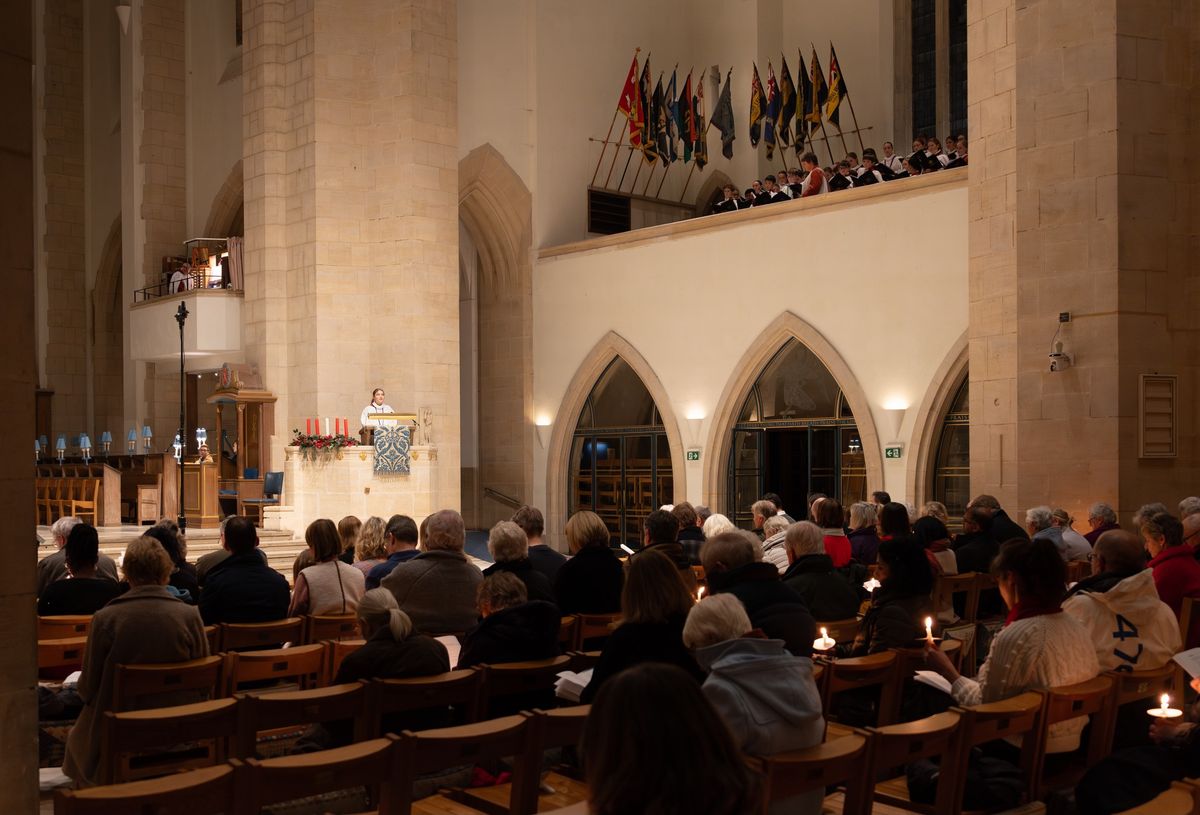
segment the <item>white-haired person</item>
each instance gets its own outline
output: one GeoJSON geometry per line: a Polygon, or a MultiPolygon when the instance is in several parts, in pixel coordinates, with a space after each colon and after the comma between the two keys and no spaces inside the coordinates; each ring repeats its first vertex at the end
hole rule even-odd
{"type": "Polygon", "coordinates": [[[477,587],[483,579],[481,572],[464,555],[465,525],[460,514],[453,510],[440,510],[424,521],[423,551],[415,557],[396,566],[381,582],[380,586],[392,592],[402,610],[408,614],[417,630],[430,635],[461,633],[474,626],[478,618],[475,598],[477,587]]]}
{"type": "Polygon", "coordinates": [[[789,563],[785,541],[790,523],[785,516],[775,515],[765,520],[763,525],[764,539],[762,546],[762,560],[775,566],[781,574],[787,570],[789,563]]]}
{"type": "Polygon", "coordinates": [[[804,521],[792,525],[786,530],[785,547],[789,565],[783,576],[784,583],[799,593],[814,618],[819,621],[832,621],[849,619],[857,614],[861,602],[859,594],[844,575],[834,568],[832,559],[825,553],[823,545],[823,531],[815,523],[804,521]]]}
{"type": "Polygon", "coordinates": [[[1048,506],[1037,506],[1027,510],[1025,519],[1027,532],[1032,539],[1045,539],[1053,543],[1063,560],[1067,562],[1074,561],[1087,561],[1091,553],[1091,546],[1081,547],[1077,546],[1069,547],[1063,536],[1063,528],[1054,524],[1053,519],[1053,510],[1048,506]]]}
{"type": "Polygon", "coordinates": [[[501,572],[507,572],[519,579],[525,586],[529,601],[556,602],[553,586],[547,576],[536,569],[529,557],[528,538],[524,530],[514,521],[500,521],[491,528],[488,538],[488,548],[494,559],[494,563],[482,571],[485,578],[501,572]]]}
{"type": "Polygon", "coordinates": [[[1098,502],[1089,507],[1087,518],[1089,530],[1084,536],[1088,543],[1093,547],[1101,535],[1110,530],[1117,530],[1121,528],[1118,523],[1116,513],[1108,503],[1098,502]]]}
{"type": "Polygon", "coordinates": [[[728,517],[720,513],[713,513],[703,522],[702,529],[706,540],[714,537],[719,534],[736,529],[736,527],[728,517]]]}
{"type": "MultiPolygon", "coordinates": [[[[716,594],[705,599],[691,609],[683,629],[683,644],[692,649],[701,668],[709,673],[701,689],[730,730],[736,744],[746,754],[762,756],[814,746],[822,741],[825,727],[820,696],[813,679],[811,659],[790,654],[781,640],[747,636],[753,628],[741,602],[732,594],[716,594]]],[[[817,790],[774,804],[771,813],[820,813],[825,790],[817,790]]]]}
{"type": "MultiPolygon", "coordinates": [[[[81,522],[79,518],[72,516],[65,516],[56,520],[50,527],[51,537],[57,549],[54,553],[40,560],[37,564],[37,594],[40,598],[50,583],[67,578],[69,574],[67,567],[64,547],[72,529],[81,522]]],[[[117,566],[111,557],[100,552],[96,569],[98,577],[118,582],[117,566]]]]}

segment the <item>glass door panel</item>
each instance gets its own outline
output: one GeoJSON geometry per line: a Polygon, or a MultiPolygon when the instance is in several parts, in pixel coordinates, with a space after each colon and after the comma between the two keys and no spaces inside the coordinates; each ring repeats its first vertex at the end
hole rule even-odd
{"type": "Polygon", "coordinates": [[[866,500],[866,477],[865,456],[862,449],[861,440],[856,427],[845,427],[840,430],[841,441],[840,464],[840,472],[841,490],[839,500],[845,508],[856,502],[866,500]]]}
{"type": "Polygon", "coordinates": [[[735,431],[731,460],[732,466],[730,492],[732,503],[728,517],[737,527],[749,529],[753,527],[753,519],[750,510],[751,504],[761,496],[763,491],[762,453],[763,431],[752,430],[750,431],[735,431]]]}
{"type": "Polygon", "coordinates": [[[673,485],[673,472],[671,460],[670,448],[665,434],[659,434],[654,437],[655,445],[655,482],[656,490],[654,498],[655,506],[660,506],[667,503],[673,503],[674,494],[673,485]]]}
{"type": "Polygon", "coordinates": [[[653,437],[649,435],[625,436],[625,463],[624,486],[625,500],[622,541],[634,549],[641,540],[641,523],[648,514],[659,506],[655,501],[655,494],[653,477],[654,465],[653,437]]]}
{"type": "Polygon", "coordinates": [[[839,463],[839,443],[837,427],[815,427],[810,430],[810,469],[809,492],[819,492],[832,497],[838,497],[838,483],[837,472],[839,463]]]}
{"type": "Polygon", "coordinates": [[[581,510],[591,510],[594,505],[594,476],[592,460],[588,444],[590,440],[584,437],[573,438],[571,458],[572,463],[569,508],[569,514],[573,514],[581,510]]]}
{"type": "Polygon", "coordinates": [[[604,520],[614,538],[614,544],[620,541],[623,512],[622,473],[622,439],[618,436],[589,437],[587,453],[593,458],[595,469],[595,486],[593,510],[604,520]]]}

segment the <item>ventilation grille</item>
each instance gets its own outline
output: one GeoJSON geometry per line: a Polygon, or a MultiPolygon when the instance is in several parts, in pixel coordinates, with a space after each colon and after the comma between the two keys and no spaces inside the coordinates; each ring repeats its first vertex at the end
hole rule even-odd
{"type": "Polygon", "coordinates": [[[1139,457],[1144,458],[1175,458],[1178,453],[1177,401],[1178,377],[1173,375],[1139,375],[1139,457]]]}
{"type": "Polygon", "coordinates": [[[611,193],[589,188],[588,193],[588,231],[597,234],[615,234],[629,231],[631,227],[631,200],[627,195],[611,193]]]}

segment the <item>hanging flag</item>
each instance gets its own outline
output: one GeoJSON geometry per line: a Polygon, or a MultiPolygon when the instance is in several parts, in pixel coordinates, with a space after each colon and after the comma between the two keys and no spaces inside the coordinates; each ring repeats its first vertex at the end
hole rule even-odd
{"type": "Polygon", "coordinates": [[[635,54],[618,103],[618,111],[627,117],[629,124],[629,132],[630,144],[635,148],[640,148],[642,140],[642,131],[644,127],[644,113],[641,108],[637,82],[638,67],[636,54],[635,54]]]}
{"type": "Polygon", "coordinates": [[[671,161],[669,137],[668,109],[662,83],[662,78],[660,75],[655,88],[652,105],[653,115],[653,131],[657,154],[664,167],[668,167],[671,161]]]}
{"type": "Polygon", "coordinates": [[[677,130],[682,141],[682,160],[686,163],[691,161],[695,141],[698,135],[695,123],[695,108],[693,103],[692,82],[692,73],[690,70],[676,103],[677,130]]]}
{"type": "Polygon", "coordinates": [[[792,133],[791,124],[796,112],[796,91],[791,74],[786,62],[786,58],[781,55],[781,69],[779,80],[780,107],[777,126],[776,125],[778,141],[781,148],[788,146],[792,143],[792,133]]]}
{"type": "Polygon", "coordinates": [[[840,116],[838,109],[847,92],[846,86],[842,77],[835,50],[831,42],[831,51],[829,67],[829,83],[828,96],[824,106],[826,119],[840,128],[839,120],[840,116]]]}
{"type": "Polygon", "coordinates": [[[649,54],[644,63],[639,83],[638,91],[639,105],[643,116],[641,146],[644,160],[651,163],[657,160],[656,144],[653,133],[654,121],[653,111],[651,109],[653,94],[651,90],[650,62],[649,54]]]}
{"type": "Polygon", "coordinates": [[[810,129],[807,125],[809,112],[812,108],[813,85],[806,62],[803,57],[802,52],[798,52],[798,75],[801,83],[796,113],[796,142],[798,146],[806,141],[810,129]]]}
{"type": "Polygon", "coordinates": [[[722,133],[722,153],[728,159],[733,159],[733,142],[736,138],[734,124],[734,118],[732,106],[730,83],[732,68],[725,79],[723,88],[711,118],[712,124],[722,133]]]}
{"type": "Polygon", "coordinates": [[[679,150],[678,143],[680,138],[679,111],[676,88],[676,72],[674,69],[665,94],[667,113],[667,135],[669,156],[671,163],[679,159],[679,150]]]}
{"type": "Polygon", "coordinates": [[[693,158],[697,168],[702,171],[708,160],[707,145],[707,127],[705,115],[704,96],[704,78],[703,73],[696,84],[697,95],[693,98],[694,124],[697,135],[694,147],[693,158]]]}
{"type": "Polygon", "coordinates": [[[750,97],[749,132],[750,143],[752,147],[756,147],[760,140],[761,134],[761,121],[765,115],[766,100],[756,64],[752,62],[752,84],[750,97]]]}
{"type": "Polygon", "coordinates": [[[811,125],[820,125],[822,120],[822,109],[826,102],[828,93],[828,88],[814,47],[812,52],[811,69],[811,83],[813,87],[808,115],[808,120],[811,125]]]}
{"type": "Polygon", "coordinates": [[[780,100],[778,88],[772,65],[769,60],[768,65],[768,77],[766,93],[766,109],[763,139],[766,146],[766,156],[768,160],[772,160],[776,141],[776,125],[778,120],[780,100]]]}

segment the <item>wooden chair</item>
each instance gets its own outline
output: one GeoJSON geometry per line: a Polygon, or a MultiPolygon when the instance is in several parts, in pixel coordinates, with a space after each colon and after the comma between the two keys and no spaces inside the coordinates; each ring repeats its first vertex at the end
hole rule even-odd
{"type": "Polygon", "coordinates": [[[1069,584],[1078,582],[1091,574],[1091,561],[1071,561],[1066,564],[1067,570],[1067,580],[1069,584]]]}
{"type": "Polygon", "coordinates": [[[957,736],[962,721],[959,713],[949,711],[912,722],[867,729],[868,739],[866,765],[867,790],[876,801],[909,811],[948,813],[953,810],[953,798],[958,788],[960,775],[966,770],[965,756],[956,756],[957,736]],[[935,802],[932,808],[914,804],[909,800],[906,776],[902,769],[899,776],[877,783],[878,778],[917,759],[939,756],[941,765],[935,802]]]}
{"type": "Polygon", "coordinates": [[[619,613],[612,614],[580,614],[577,638],[573,650],[582,650],[585,643],[607,639],[611,634],[613,629],[622,617],[619,613]]]}
{"type": "MultiPolygon", "coordinates": [[[[1021,737],[1022,745],[1020,764],[1024,782],[1026,800],[1032,800],[1036,793],[1037,759],[1037,735],[1040,731],[1044,704],[1043,696],[1036,692],[1029,692],[997,702],[952,708],[962,719],[957,746],[954,751],[957,762],[966,761],[971,749],[982,744],[1004,738],[1021,737]]],[[[952,798],[951,815],[962,815],[967,776],[964,767],[958,767],[956,772],[957,788],[952,798]]]]}
{"type": "Polygon", "coordinates": [[[357,650],[365,644],[365,639],[349,639],[327,642],[327,648],[328,666],[325,683],[333,684],[344,660],[352,653],[357,650]]]}
{"type": "Polygon", "coordinates": [[[816,623],[816,630],[819,636],[820,629],[825,628],[829,637],[840,644],[849,644],[853,642],[857,635],[859,627],[859,620],[855,616],[844,620],[822,621],[816,623]]]}
{"type": "Polygon", "coordinates": [[[570,659],[568,670],[578,673],[589,669],[593,669],[599,662],[601,651],[598,650],[594,651],[571,651],[566,654],[570,659]]]}
{"type": "Polygon", "coordinates": [[[230,743],[236,733],[238,710],[234,699],[218,699],[194,704],[117,713],[105,712],[102,726],[99,775],[100,783],[108,784],[173,773],[180,770],[217,765],[228,758],[230,743]]]}
{"type": "Polygon", "coordinates": [[[61,669],[74,670],[81,669],[87,641],[87,637],[73,637],[68,638],[38,641],[38,664],[39,670],[61,669]]]}
{"type": "Polygon", "coordinates": [[[220,650],[220,629],[218,625],[207,625],[203,628],[208,643],[210,654],[217,654],[220,650]]]}
{"type": "Polygon", "coordinates": [[[268,506],[276,506],[280,504],[284,480],[284,473],[279,471],[265,473],[263,483],[263,494],[261,498],[238,498],[238,514],[248,517],[257,514],[259,527],[262,523],[264,508],[268,506]]]}
{"type": "Polygon", "coordinates": [[[866,750],[867,739],[861,734],[850,734],[806,749],[780,753],[766,757],[748,759],[748,765],[762,777],[761,812],[765,815],[771,811],[772,805],[811,790],[825,790],[836,785],[846,785],[843,813],[853,815],[863,812],[866,750]]]}
{"type": "Polygon", "coordinates": [[[1164,666],[1154,669],[1129,672],[1111,671],[1102,674],[1113,681],[1114,704],[1118,708],[1124,705],[1143,700],[1152,700],[1157,702],[1163,693],[1169,694],[1178,702],[1183,702],[1185,691],[1185,683],[1182,668],[1171,659],[1164,666]]]}
{"type": "Polygon", "coordinates": [[[1200,811],[1200,789],[1190,783],[1184,782],[1174,782],[1169,788],[1145,804],[1123,811],[1117,815],[1194,815],[1200,811]]]}
{"type": "Polygon", "coordinates": [[[826,718],[830,719],[834,699],[839,694],[851,690],[879,686],[880,698],[877,724],[884,725],[894,720],[898,702],[896,677],[897,655],[893,650],[867,656],[838,660],[827,665],[822,677],[823,681],[821,687],[823,708],[826,712],[826,718]]]}
{"type": "MultiPolygon", "coordinates": [[[[398,748],[394,736],[362,742],[330,750],[261,760],[253,758],[246,760],[249,782],[241,792],[245,796],[243,813],[256,813],[270,805],[360,787],[367,788],[371,808],[380,815],[394,815],[403,811],[398,804],[398,799],[412,795],[400,795],[405,781],[397,763],[398,748]]],[[[361,806],[350,811],[362,811],[361,806]]]]}
{"type": "Polygon", "coordinates": [[[286,642],[301,643],[304,633],[304,619],[300,617],[290,617],[280,620],[263,623],[241,624],[224,623],[220,625],[221,632],[220,647],[222,651],[236,651],[260,648],[277,648],[286,642]]]}
{"type": "Polygon", "coordinates": [[[194,660],[174,663],[120,665],[116,666],[113,695],[113,710],[117,712],[152,707],[154,698],[187,690],[205,694],[210,698],[223,697],[225,688],[222,675],[224,659],[220,654],[194,660]]]}
{"type": "Polygon", "coordinates": [[[576,643],[578,630],[580,622],[579,617],[575,615],[566,615],[561,617],[559,633],[559,647],[565,653],[573,649],[576,643]]]}
{"type": "Polygon", "coordinates": [[[92,615],[53,615],[51,616],[38,616],[38,640],[50,640],[86,637],[89,632],[92,619],[92,615]]]}
{"type": "Polygon", "coordinates": [[[168,812],[231,813],[235,811],[236,779],[243,768],[239,763],[232,763],[224,765],[205,768],[157,779],[58,792],[54,801],[54,815],[157,815],[168,812]]]}
{"type": "Polygon", "coordinates": [[[354,743],[369,738],[366,718],[367,702],[366,684],[357,682],[300,691],[258,694],[253,692],[235,694],[240,707],[237,737],[234,752],[237,757],[254,757],[259,732],[278,730],[304,725],[346,721],[352,722],[354,743]]]}
{"type": "Polygon", "coordinates": [[[1112,741],[1116,710],[1113,697],[1113,680],[1106,676],[1100,676],[1088,681],[1039,691],[1045,697],[1042,727],[1038,735],[1038,769],[1037,798],[1043,799],[1050,790],[1075,786],[1085,770],[1107,755],[1112,741]],[[1049,726],[1081,717],[1090,717],[1090,725],[1084,733],[1085,738],[1078,754],[1053,776],[1047,776],[1043,770],[1049,726]]]}
{"type": "Polygon", "coordinates": [[[316,615],[309,615],[305,617],[305,633],[302,642],[309,644],[325,641],[339,641],[345,639],[358,639],[362,637],[357,617],[355,613],[346,614],[316,615]]]}
{"type": "Polygon", "coordinates": [[[1192,640],[1190,635],[1198,620],[1198,616],[1196,610],[1196,603],[1200,598],[1185,597],[1182,601],[1179,619],[1180,632],[1183,641],[1183,645],[1185,649],[1192,640]]]}
{"type": "MultiPolygon", "coordinates": [[[[405,731],[400,735],[399,773],[396,779],[400,815],[408,815],[412,810],[412,790],[415,777],[452,767],[499,759],[508,756],[521,756],[528,748],[530,721],[526,716],[509,716],[474,724],[415,732],[405,731]]],[[[536,787],[540,768],[532,768],[525,762],[518,762],[514,769],[512,788],[514,792],[506,811],[518,815],[518,793],[531,783],[536,787]]]]}
{"type": "Polygon", "coordinates": [[[966,595],[963,606],[964,610],[960,618],[962,622],[975,622],[978,614],[979,584],[976,572],[967,572],[962,574],[952,575],[940,575],[935,581],[932,597],[933,607],[938,610],[949,608],[953,609],[955,596],[962,594],[966,595]]]}
{"type": "Polygon", "coordinates": [[[368,720],[372,729],[368,736],[378,735],[383,730],[385,717],[451,708],[466,723],[476,722],[481,716],[484,672],[476,669],[463,669],[428,677],[397,679],[377,679],[370,682],[368,689],[368,720]]]}
{"type": "MultiPolygon", "coordinates": [[[[314,644],[289,648],[244,652],[228,652],[225,656],[228,693],[233,694],[245,683],[270,681],[295,683],[301,690],[316,686],[325,674],[325,645],[314,644]]],[[[292,690],[290,686],[279,689],[292,690]]]]}
{"type": "Polygon", "coordinates": [[[99,504],[100,478],[86,478],[71,479],[72,486],[69,496],[63,501],[64,514],[77,517],[83,520],[89,517],[91,525],[96,525],[99,504]]]}
{"type": "Polygon", "coordinates": [[[489,715],[500,715],[495,709],[514,699],[531,698],[544,691],[552,695],[558,674],[569,669],[570,657],[562,655],[550,659],[533,661],[491,664],[482,666],[484,672],[484,700],[489,715]]]}

